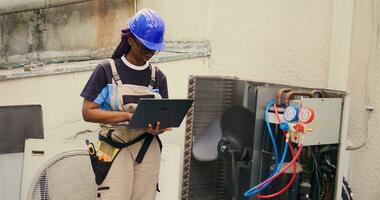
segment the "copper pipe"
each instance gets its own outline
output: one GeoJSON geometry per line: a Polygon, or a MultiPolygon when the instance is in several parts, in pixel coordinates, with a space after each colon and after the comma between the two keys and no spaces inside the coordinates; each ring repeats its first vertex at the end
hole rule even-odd
{"type": "Polygon", "coordinates": [[[319,98],[325,98],[325,93],[323,91],[319,90],[312,90],[311,92],[314,97],[315,94],[319,94],[319,98]]]}
{"type": "Polygon", "coordinates": [[[313,94],[311,92],[305,91],[290,91],[292,92],[288,92],[285,96],[285,105],[288,106],[292,97],[297,96],[307,96],[311,98],[313,97],[313,94]]]}
{"type": "Polygon", "coordinates": [[[290,88],[280,88],[282,89],[278,90],[277,94],[277,98],[276,105],[278,106],[282,105],[281,104],[283,93],[288,93],[286,92],[294,91],[290,88]]]}

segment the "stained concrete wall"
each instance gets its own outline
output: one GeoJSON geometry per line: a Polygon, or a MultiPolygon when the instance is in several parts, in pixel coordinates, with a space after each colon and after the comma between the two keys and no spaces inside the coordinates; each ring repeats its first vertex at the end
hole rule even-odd
{"type": "Polygon", "coordinates": [[[8,66],[23,63],[43,61],[56,61],[74,59],[89,59],[105,57],[111,53],[111,49],[116,45],[120,39],[120,29],[125,26],[129,17],[134,14],[134,5],[132,0],[115,0],[109,1],[96,0],[58,7],[49,8],[0,16],[0,66],[8,66]]]}

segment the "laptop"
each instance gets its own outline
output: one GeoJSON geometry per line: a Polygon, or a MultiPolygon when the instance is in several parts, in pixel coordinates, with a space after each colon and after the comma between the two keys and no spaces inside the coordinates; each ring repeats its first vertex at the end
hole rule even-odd
{"type": "Polygon", "coordinates": [[[192,99],[162,99],[142,98],[139,102],[137,107],[133,115],[128,124],[128,128],[133,129],[147,128],[148,124],[152,124],[153,128],[155,127],[157,122],[160,121],[160,129],[168,128],[173,127],[179,127],[191,106],[194,100],[192,99]]]}

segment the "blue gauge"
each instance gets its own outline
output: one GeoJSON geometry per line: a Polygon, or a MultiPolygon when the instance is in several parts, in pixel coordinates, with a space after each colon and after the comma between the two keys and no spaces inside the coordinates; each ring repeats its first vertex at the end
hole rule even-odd
{"type": "Polygon", "coordinates": [[[298,115],[298,108],[297,108],[293,106],[289,106],[285,109],[284,114],[284,119],[289,122],[292,122],[297,121],[298,115]]]}

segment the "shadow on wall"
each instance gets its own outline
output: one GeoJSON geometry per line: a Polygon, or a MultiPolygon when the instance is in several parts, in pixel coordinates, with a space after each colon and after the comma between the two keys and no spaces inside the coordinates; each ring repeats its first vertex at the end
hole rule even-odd
{"type": "Polygon", "coordinates": [[[39,9],[30,11],[8,14],[0,16],[0,67],[16,67],[33,62],[59,62],[79,60],[97,59],[107,57],[111,54],[113,49],[117,44],[119,40],[119,31],[126,23],[128,18],[134,14],[134,5],[132,0],[100,1],[96,0],[57,7],[39,9]]]}

